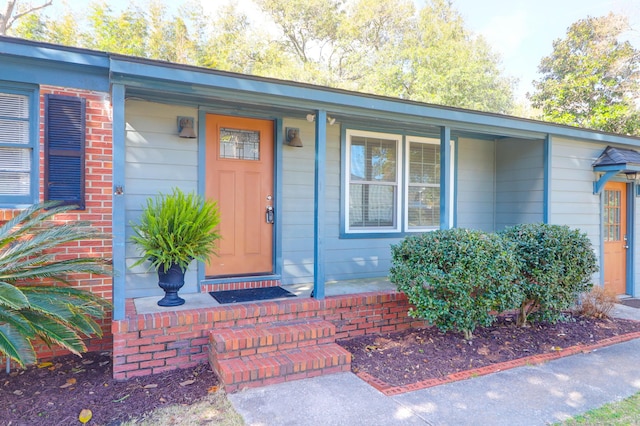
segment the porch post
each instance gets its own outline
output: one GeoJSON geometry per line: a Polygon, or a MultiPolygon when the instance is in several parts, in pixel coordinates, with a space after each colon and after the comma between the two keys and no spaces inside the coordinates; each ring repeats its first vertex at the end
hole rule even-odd
{"type": "Polygon", "coordinates": [[[440,144],[440,229],[449,229],[451,226],[451,196],[452,181],[451,158],[451,131],[448,126],[441,127],[440,144]]]}
{"type": "Polygon", "coordinates": [[[551,216],[551,191],[552,169],[552,137],[549,133],[544,140],[544,178],[543,223],[548,224],[551,216]]]}
{"type": "Polygon", "coordinates": [[[324,253],[325,239],[325,197],[326,151],[326,111],[319,110],[316,112],[315,133],[316,137],[315,142],[315,175],[314,208],[314,285],[313,294],[316,299],[325,299],[325,257],[324,253]]]}
{"type": "Polygon", "coordinates": [[[113,275],[112,279],[113,285],[112,297],[113,307],[113,320],[120,320],[125,318],[125,276],[126,272],[125,251],[125,202],[124,198],[125,188],[125,91],[124,85],[113,83],[111,97],[112,115],[112,159],[113,163],[112,176],[113,191],[112,206],[112,227],[113,275]]]}

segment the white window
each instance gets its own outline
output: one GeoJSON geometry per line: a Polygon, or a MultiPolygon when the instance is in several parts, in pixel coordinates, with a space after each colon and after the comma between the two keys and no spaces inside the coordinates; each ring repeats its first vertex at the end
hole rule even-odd
{"type": "Polygon", "coordinates": [[[347,209],[346,227],[347,232],[396,232],[400,230],[399,211],[401,150],[402,152],[401,136],[397,135],[347,130],[347,182],[346,189],[347,209]]]}
{"type": "Polygon", "coordinates": [[[405,215],[406,229],[411,231],[416,230],[422,230],[439,229],[440,225],[440,143],[439,139],[434,139],[407,137],[407,149],[408,157],[406,173],[406,202],[405,215]]]}
{"type": "Polygon", "coordinates": [[[0,86],[0,204],[7,205],[33,201],[34,196],[33,191],[37,178],[34,174],[33,160],[34,154],[34,142],[30,133],[31,126],[30,119],[31,103],[32,94],[11,93],[3,91],[0,86]]]}
{"type": "MultiPolygon", "coordinates": [[[[436,137],[421,137],[353,130],[347,130],[346,135],[344,222],[344,234],[366,234],[383,233],[422,232],[441,228],[441,156],[440,139],[436,137]]],[[[449,195],[451,200],[449,208],[452,212],[454,191],[452,181],[449,195]]],[[[452,155],[450,167],[452,171],[455,161],[452,155]]]]}

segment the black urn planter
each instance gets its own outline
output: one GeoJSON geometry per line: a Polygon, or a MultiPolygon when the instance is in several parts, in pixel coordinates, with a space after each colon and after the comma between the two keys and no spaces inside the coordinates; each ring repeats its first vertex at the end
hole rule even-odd
{"type": "Polygon", "coordinates": [[[179,289],[183,287],[185,274],[178,264],[172,264],[168,270],[164,271],[162,267],[158,270],[158,276],[159,280],[158,284],[165,292],[165,296],[157,302],[158,305],[166,307],[177,306],[184,304],[185,300],[179,297],[178,294],[179,289]]]}

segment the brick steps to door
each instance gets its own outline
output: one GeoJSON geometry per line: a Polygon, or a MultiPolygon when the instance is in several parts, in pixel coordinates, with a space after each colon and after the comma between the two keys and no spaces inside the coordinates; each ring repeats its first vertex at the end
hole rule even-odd
{"type": "Polygon", "coordinates": [[[335,343],[335,327],[332,323],[321,320],[311,320],[303,322],[288,322],[213,330],[210,334],[210,364],[225,386],[226,391],[230,392],[247,387],[257,387],[287,381],[346,371],[350,371],[351,354],[335,343]]]}

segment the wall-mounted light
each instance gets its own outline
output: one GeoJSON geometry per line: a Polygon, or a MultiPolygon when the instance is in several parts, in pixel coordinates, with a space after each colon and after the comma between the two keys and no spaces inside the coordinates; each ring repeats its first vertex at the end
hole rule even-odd
{"type": "Polygon", "coordinates": [[[625,174],[628,181],[636,181],[638,178],[638,172],[626,172],[625,174]]]}
{"type": "MultiPolygon", "coordinates": [[[[326,119],[328,124],[330,125],[334,125],[336,121],[337,120],[333,117],[327,116],[326,119]]],[[[315,114],[307,114],[306,117],[307,121],[310,122],[314,122],[316,117],[315,114]]]]}
{"type": "Polygon", "coordinates": [[[285,136],[286,142],[289,146],[296,147],[303,147],[303,144],[299,136],[300,131],[299,128],[295,128],[287,127],[285,130],[285,136]]]}
{"type": "Polygon", "coordinates": [[[184,138],[197,138],[194,130],[194,118],[190,117],[178,116],[178,131],[179,137],[184,138]]]}

